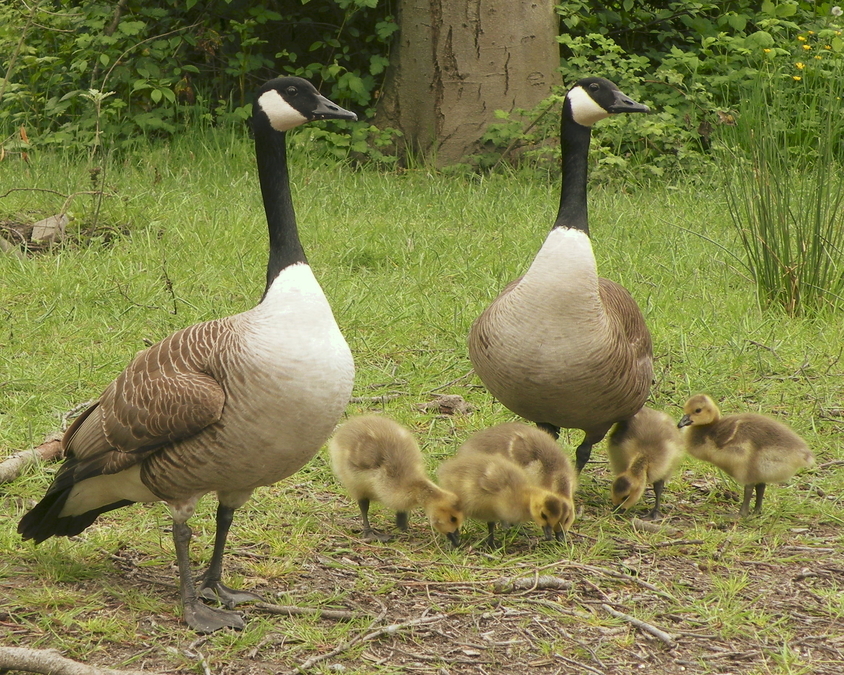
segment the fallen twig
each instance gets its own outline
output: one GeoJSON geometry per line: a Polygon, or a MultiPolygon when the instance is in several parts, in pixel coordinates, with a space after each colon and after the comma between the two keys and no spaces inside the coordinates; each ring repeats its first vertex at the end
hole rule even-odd
{"type": "MultiPolygon", "coordinates": [[[[370,641],[386,635],[394,634],[403,629],[419,625],[429,624],[444,619],[447,615],[439,614],[430,616],[424,616],[401,623],[388,625],[368,633],[356,636],[327,653],[313,656],[297,667],[292,673],[306,671],[321,661],[328,659],[345,651],[358,643],[370,641]]],[[[371,624],[370,628],[383,618],[384,612],[371,624]]]]}
{"type": "Polygon", "coordinates": [[[317,616],[319,618],[333,620],[348,620],[356,618],[360,616],[348,610],[327,609],[293,606],[284,606],[263,602],[259,602],[252,605],[271,614],[290,616],[297,615],[317,616]]]}
{"type": "Polygon", "coordinates": [[[387,394],[375,396],[355,396],[350,398],[350,402],[355,403],[382,403],[394,400],[399,398],[404,394],[398,393],[391,394],[387,394]]]}
{"type": "Polygon", "coordinates": [[[0,465],[0,484],[15,480],[31,465],[49,461],[59,458],[62,453],[61,440],[62,434],[50,434],[44,442],[35,448],[19,452],[5,459],[0,465]]]}
{"type": "Polygon", "coordinates": [[[0,671],[8,670],[49,675],[155,675],[149,671],[119,670],[99,668],[65,658],[56,650],[49,650],[9,647],[0,647],[0,671]]]}
{"type": "Polygon", "coordinates": [[[625,613],[619,611],[604,603],[600,605],[606,612],[615,617],[623,620],[661,640],[670,648],[676,647],[676,642],[672,636],[653,625],[625,613]]]}
{"type": "Polygon", "coordinates": [[[541,576],[537,575],[533,577],[524,577],[520,578],[510,577],[500,577],[493,582],[493,591],[497,593],[510,593],[516,591],[529,591],[537,589],[545,589],[570,590],[573,586],[573,582],[557,577],[545,575],[541,576]]]}

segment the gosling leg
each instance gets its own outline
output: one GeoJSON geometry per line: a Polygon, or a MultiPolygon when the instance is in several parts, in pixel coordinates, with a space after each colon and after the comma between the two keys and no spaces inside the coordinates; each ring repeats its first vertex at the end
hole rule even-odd
{"type": "Polygon", "coordinates": [[[755,487],[756,496],[754,510],[753,509],[754,514],[761,514],[761,508],[766,487],[766,483],[758,483],[755,487]]]}
{"type": "Polygon", "coordinates": [[[655,504],[653,508],[645,517],[646,520],[658,520],[662,518],[662,515],[660,511],[661,499],[664,486],[664,480],[660,480],[653,483],[653,487],[655,498],[655,504]]]}
{"type": "Polygon", "coordinates": [[[495,522],[488,522],[488,536],[485,542],[485,546],[490,549],[494,549],[498,547],[494,537],[495,526],[495,522]]]}
{"type": "Polygon", "coordinates": [[[408,512],[396,512],[396,524],[399,529],[404,532],[408,530],[408,512]]]}
{"type": "Polygon", "coordinates": [[[380,541],[384,542],[390,540],[389,535],[381,534],[374,531],[369,522],[368,513],[370,502],[369,498],[363,498],[358,501],[363,523],[362,538],[366,541],[380,541]]]}

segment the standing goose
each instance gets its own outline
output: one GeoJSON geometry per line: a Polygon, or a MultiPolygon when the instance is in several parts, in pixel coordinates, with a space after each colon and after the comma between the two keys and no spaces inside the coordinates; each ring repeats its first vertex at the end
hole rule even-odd
{"type": "Polygon", "coordinates": [[[356,119],[356,115],[333,104],[302,78],[286,77],[271,80],[257,90],[253,110],[256,158],[271,242],[266,287],[260,304],[243,313],[190,326],[139,353],[96,402],[73,423],[62,439],[66,459],[41,501],[21,519],[17,532],[38,543],[52,536],[74,536],[93,523],[99,514],[136,502],[166,501],[171,513],[185,622],[203,634],[223,627],[244,628],[240,614],[207,606],[198,598],[218,599],[229,608],[258,595],[232,590],[221,583],[223,553],[234,511],[247,501],[255,488],[272,484],[300,470],[328,438],[350,399],[354,375],[353,358],[324,294],[309,267],[298,234],[288,181],[285,132],[307,121],[325,119],[356,119]],[[211,561],[197,592],[190,571],[189,545],[192,533],[186,522],[193,514],[198,500],[208,492],[217,492],[216,538],[211,561]]]}
{"type": "Polygon", "coordinates": [[[625,287],[598,276],[589,234],[587,211],[587,163],[592,124],[612,114],[648,112],[649,108],[626,97],[610,80],[594,77],[579,80],[565,95],[561,127],[562,179],[560,206],[554,226],[525,275],[508,285],[472,325],[467,343],[473,368],[493,396],[511,411],[534,422],[557,439],[560,428],[582,429],[586,435],[576,451],[576,469],[581,471],[590,458],[592,446],[603,438],[614,423],[636,415],[648,396],[653,374],[651,338],[639,308],[625,287]]]}
{"type": "Polygon", "coordinates": [[[709,396],[700,393],[692,397],[685,403],[678,427],[684,430],[683,438],[687,452],[698,459],[712,463],[731,476],[744,487],[744,496],[739,516],[744,517],[750,513],[750,502],[755,489],[754,515],[760,513],[767,483],[785,483],[801,468],[812,468],[815,463],[814,456],[803,439],[783,423],[759,414],[749,413],[721,416],[719,408],[709,396]]]}

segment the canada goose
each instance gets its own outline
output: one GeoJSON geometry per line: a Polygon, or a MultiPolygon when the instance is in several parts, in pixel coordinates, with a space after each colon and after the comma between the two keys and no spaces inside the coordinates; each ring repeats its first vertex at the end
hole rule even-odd
{"type": "Polygon", "coordinates": [[[190,626],[203,634],[224,627],[243,628],[240,614],[207,606],[198,598],[218,599],[229,608],[259,595],[231,590],[221,583],[223,553],[234,511],[247,501],[256,487],[273,484],[302,468],[326,441],[349,401],[354,377],[354,362],[325,296],[307,262],[298,234],[288,181],[285,140],[287,130],[314,119],[357,119],[354,113],[341,108],[319,94],[309,82],[294,76],[269,80],[254,94],[253,119],[257,164],[269,232],[270,250],[265,291],[261,302],[247,312],[190,326],[137,354],[125,370],[69,428],[62,439],[66,459],[41,501],[21,519],[17,532],[38,543],[52,536],[71,536],[80,533],[102,513],[136,502],[165,501],[171,511],[184,617],[190,626]],[[208,492],[217,493],[216,537],[211,562],[196,591],[190,569],[189,546],[192,532],[187,523],[199,499],[208,492]]]}
{"type": "Polygon", "coordinates": [[[490,548],[495,548],[494,530],[496,520],[514,524],[532,521],[542,528],[545,538],[550,540],[563,514],[561,499],[547,490],[531,484],[527,475],[523,469],[503,456],[464,452],[444,462],[438,470],[440,485],[459,496],[465,516],[488,522],[488,534],[486,545],[490,548]]]}
{"type": "Polygon", "coordinates": [[[558,540],[563,540],[575,519],[573,497],[577,484],[577,477],[570,461],[550,435],[540,429],[518,422],[500,424],[478,432],[469,437],[458,449],[458,455],[474,452],[504,456],[524,469],[531,483],[557,495],[560,499],[562,510],[561,518],[554,528],[555,535],[558,540]]]}
{"type": "Polygon", "coordinates": [[[648,112],[649,108],[628,98],[609,80],[593,77],[579,80],[565,95],[561,128],[562,178],[560,205],[554,226],[525,275],[508,285],[472,324],[468,340],[469,355],[474,369],[491,394],[514,413],[534,422],[557,439],[560,428],[582,429],[586,435],[576,451],[576,467],[579,472],[589,460],[592,446],[603,438],[614,423],[632,417],[646,401],[653,376],[651,338],[639,308],[625,287],[598,276],[589,234],[587,211],[587,163],[592,124],[608,116],[620,113],[648,112]]]}
{"type": "Polygon", "coordinates": [[[644,406],[635,416],[616,425],[608,437],[608,453],[610,465],[616,477],[611,488],[612,503],[618,509],[629,509],[639,501],[643,494],[647,483],[652,483],[655,497],[654,507],[645,518],[653,520],[661,518],[660,507],[664,483],[675,471],[683,456],[683,449],[680,433],[669,415],[644,406]]]}
{"type": "Polygon", "coordinates": [[[759,414],[745,413],[721,417],[720,410],[708,395],[699,394],[690,398],[684,405],[682,417],[678,424],[679,428],[688,427],[683,435],[686,450],[694,457],[711,463],[723,470],[744,486],[744,497],[740,512],[741,517],[747,516],[754,489],[756,494],[754,513],[760,514],[766,483],[784,483],[803,467],[811,468],[815,463],[814,457],[804,440],[783,423],[759,414]]]}
{"type": "Polygon", "coordinates": [[[363,539],[386,540],[390,538],[374,533],[368,521],[369,502],[375,499],[396,512],[397,526],[403,531],[407,529],[407,512],[414,507],[422,505],[433,528],[446,535],[455,548],[459,545],[459,529],[462,525],[463,517],[458,496],[437,486],[426,475],[423,458],[417,443],[411,432],[393,420],[379,415],[368,415],[351,419],[339,428],[329,443],[329,451],[332,468],[336,476],[358,503],[363,521],[363,539]]]}

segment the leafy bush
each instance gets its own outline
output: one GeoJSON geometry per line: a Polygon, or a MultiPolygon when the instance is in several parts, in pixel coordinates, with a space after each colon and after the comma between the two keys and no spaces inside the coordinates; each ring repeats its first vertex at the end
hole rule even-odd
{"type": "Polygon", "coordinates": [[[311,80],[340,103],[359,109],[372,107],[387,63],[390,37],[397,28],[384,3],[373,0],[309,0],[302,2],[235,3],[231,0],[130,0],[118,3],[93,0],[43,0],[39,3],[0,3],[0,53],[11,55],[0,63],[5,76],[1,85],[0,129],[27,127],[31,143],[94,148],[103,136],[119,144],[129,144],[140,135],[171,135],[189,122],[240,123],[249,115],[249,94],[255,85],[278,74],[296,74],[311,80]]]}

